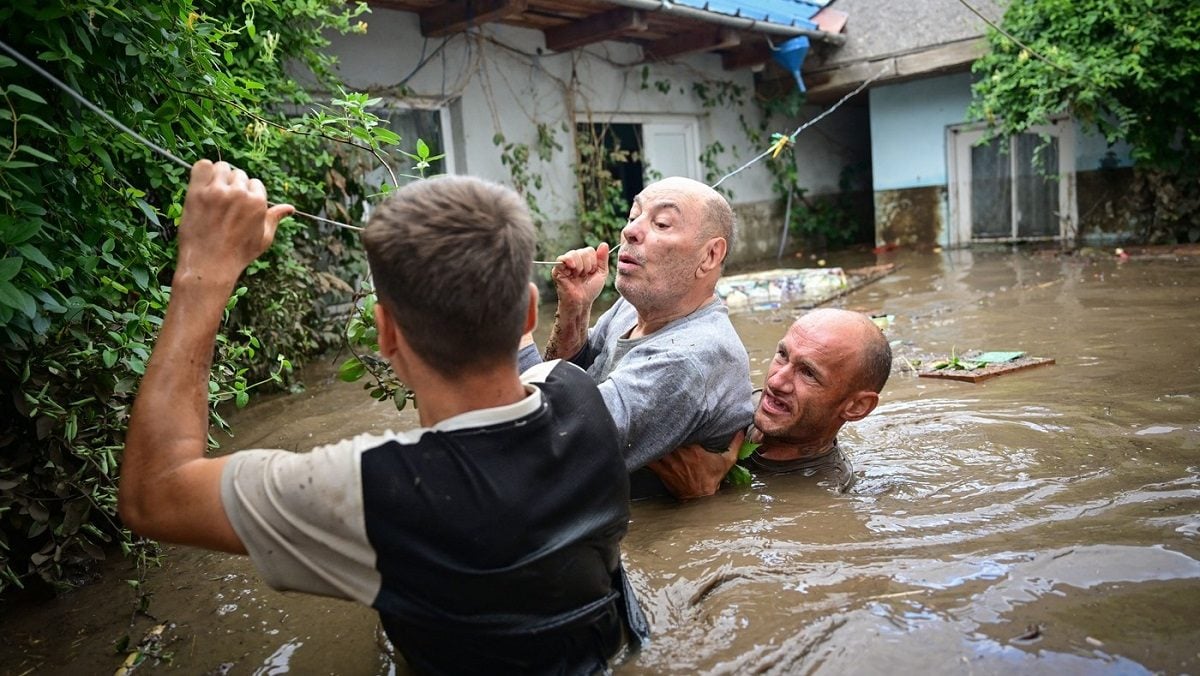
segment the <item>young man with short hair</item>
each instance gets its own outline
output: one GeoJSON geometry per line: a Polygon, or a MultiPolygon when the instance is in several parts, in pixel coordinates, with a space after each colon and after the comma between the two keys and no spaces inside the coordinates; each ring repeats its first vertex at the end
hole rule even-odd
{"type": "Polygon", "coordinates": [[[215,458],[204,457],[208,425],[207,390],[213,344],[226,302],[242,270],[271,244],[278,221],[293,210],[287,204],[268,208],[262,183],[223,162],[194,165],[179,233],[179,255],[168,312],[133,408],[118,499],[124,524],[146,537],[250,555],[269,586],[355,600],[377,609],[390,639],[415,669],[429,673],[592,673],[604,670],[627,636],[645,637],[645,624],[621,568],[618,548],[628,523],[628,485],[612,419],[602,414],[603,400],[587,374],[567,362],[550,362],[519,376],[516,357],[519,339],[536,323],[536,290],[529,282],[534,230],[523,201],[511,190],[476,179],[451,176],[414,183],[395,192],[377,209],[363,236],[379,299],[376,315],[380,351],[419,399],[421,429],[356,437],[300,454],[279,450],[252,450],[215,458]]]}

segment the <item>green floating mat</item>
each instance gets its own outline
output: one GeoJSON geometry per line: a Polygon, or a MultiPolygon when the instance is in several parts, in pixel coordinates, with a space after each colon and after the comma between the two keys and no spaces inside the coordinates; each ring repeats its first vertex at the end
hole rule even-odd
{"type": "Polygon", "coordinates": [[[977,363],[1000,364],[1018,359],[1026,354],[1022,351],[992,351],[968,358],[968,360],[977,363]]]}

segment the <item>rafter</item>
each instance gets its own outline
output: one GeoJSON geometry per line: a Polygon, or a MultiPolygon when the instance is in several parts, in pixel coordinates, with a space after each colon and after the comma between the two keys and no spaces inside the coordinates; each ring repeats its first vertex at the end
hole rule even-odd
{"type": "Polygon", "coordinates": [[[685,56],[690,54],[713,51],[735,47],[741,43],[740,38],[736,32],[728,29],[718,29],[686,34],[657,41],[643,48],[644,60],[649,61],[658,61],[685,56]]]}
{"type": "Polygon", "coordinates": [[[772,57],[771,50],[764,41],[757,43],[753,43],[722,54],[722,65],[725,70],[737,70],[745,68],[752,68],[766,64],[772,57]]]}
{"type": "Polygon", "coordinates": [[[426,37],[440,37],[463,31],[470,27],[501,20],[524,12],[527,8],[527,0],[454,0],[419,12],[421,33],[426,37]]]}
{"type": "Polygon", "coordinates": [[[544,31],[546,47],[554,52],[561,52],[590,44],[623,36],[630,33],[639,33],[647,29],[647,24],[642,13],[636,10],[619,8],[544,31]]]}

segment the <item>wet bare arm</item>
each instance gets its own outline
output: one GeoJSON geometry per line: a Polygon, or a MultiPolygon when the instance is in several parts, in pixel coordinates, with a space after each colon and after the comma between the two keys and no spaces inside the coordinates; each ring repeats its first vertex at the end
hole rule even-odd
{"type": "Polygon", "coordinates": [[[681,447],[663,457],[648,464],[647,467],[659,478],[674,497],[681,500],[708,496],[713,494],[718,490],[723,479],[736,461],[738,452],[745,437],[745,432],[738,432],[734,436],[728,449],[723,452],[712,452],[697,444],[692,444],[681,447]]]}
{"type": "Polygon", "coordinates": [[[135,400],[124,452],[118,502],[123,523],[141,535],[161,540],[245,554],[245,548],[231,526],[220,500],[220,479],[227,458],[205,458],[208,423],[208,383],[215,338],[226,303],[242,270],[271,244],[279,220],[293,210],[287,204],[268,209],[263,185],[226,164],[202,160],[193,166],[179,234],[179,256],[166,317],[135,400]]]}
{"type": "Polygon", "coordinates": [[[588,247],[571,251],[558,258],[560,264],[553,269],[552,274],[556,287],[558,302],[551,333],[544,354],[545,359],[570,359],[580,352],[586,344],[592,305],[602,290],[608,273],[608,260],[609,246],[602,242],[596,249],[588,247]]]}

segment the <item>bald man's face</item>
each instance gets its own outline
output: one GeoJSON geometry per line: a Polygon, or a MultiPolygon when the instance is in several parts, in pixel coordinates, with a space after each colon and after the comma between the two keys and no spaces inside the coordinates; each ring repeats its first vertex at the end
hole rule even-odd
{"type": "Polygon", "coordinates": [[[793,324],[780,342],[768,370],[763,393],[754,418],[754,425],[767,436],[801,443],[835,434],[846,420],[845,416],[852,394],[860,390],[859,379],[863,363],[862,344],[863,327],[858,323],[819,312],[804,316],[793,324]]]}
{"type": "Polygon", "coordinates": [[[697,269],[704,256],[705,242],[702,233],[704,212],[703,185],[690,180],[673,178],[651,184],[636,197],[630,211],[628,222],[622,232],[622,245],[618,256],[616,288],[639,311],[663,308],[675,302],[697,283],[697,269]]]}

